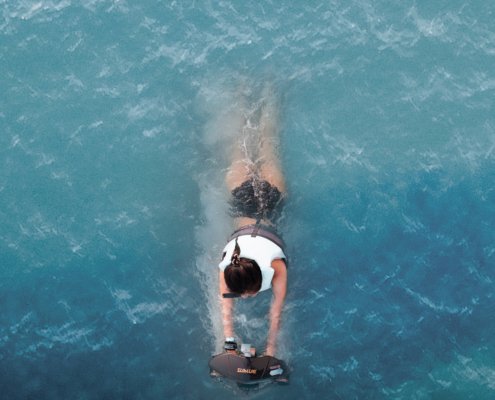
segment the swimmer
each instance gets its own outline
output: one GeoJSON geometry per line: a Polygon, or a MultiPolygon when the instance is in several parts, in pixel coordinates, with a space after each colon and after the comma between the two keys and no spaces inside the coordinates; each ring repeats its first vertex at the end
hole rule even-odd
{"type": "Polygon", "coordinates": [[[263,95],[263,104],[259,113],[259,124],[253,126],[249,118],[241,121],[241,132],[246,129],[258,136],[254,157],[248,155],[248,150],[245,141],[237,139],[230,148],[230,164],[225,181],[230,194],[231,215],[234,219],[235,229],[223,251],[222,259],[219,265],[219,285],[221,298],[223,329],[227,343],[234,337],[233,314],[233,297],[245,298],[255,296],[261,291],[272,289],[273,295],[269,315],[269,327],[265,355],[274,356],[277,348],[277,338],[281,322],[281,316],[287,289],[287,266],[283,243],[276,231],[276,224],[286,192],[284,179],[277,154],[279,141],[277,123],[277,111],[272,89],[265,87],[263,95]]]}

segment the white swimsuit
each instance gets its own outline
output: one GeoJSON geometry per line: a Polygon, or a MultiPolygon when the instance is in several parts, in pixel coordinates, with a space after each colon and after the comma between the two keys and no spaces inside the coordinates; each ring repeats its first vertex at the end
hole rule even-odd
{"type": "MultiPolygon", "coordinates": [[[[262,275],[262,282],[260,292],[271,288],[272,279],[275,271],[271,266],[272,261],[278,259],[286,259],[286,257],[281,247],[280,247],[271,240],[261,236],[258,234],[258,236],[246,235],[237,236],[238,244],[241,250],[240,257],[248,258],[254,260],[260,267],[262,275]]],[[[230,264],[235,245],[235,239],[233,239],[228,242],[223,251],[224,256],[218,267],[223,271],[230,264]]]]}

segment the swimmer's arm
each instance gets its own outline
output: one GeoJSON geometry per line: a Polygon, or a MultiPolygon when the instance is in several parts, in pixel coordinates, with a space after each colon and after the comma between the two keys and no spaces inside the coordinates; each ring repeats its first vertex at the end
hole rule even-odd
{"type": "Polygon", "coordinates": [[[233,320],[232,316],[233,306],[233,299],[223,298],[222,294],[229,291],[225,282],[224,276],[224,272],[220,270],[219,277],[219,284],[221,304],[222,321],[223,325],[224,337],[234,337],[233,320]]]}
{"type": "Polygon", "coordinates": [[[275,272],[272,282],[273,298],[270,311],[270,324],[267,342],[266,355],[274,356],[276,349],[276,343],[281,321],[281,316],[286,294],[287,284],[287,269],[283,260],[274,260],[272,263],[272,268],[274,268],[275,272]]]}

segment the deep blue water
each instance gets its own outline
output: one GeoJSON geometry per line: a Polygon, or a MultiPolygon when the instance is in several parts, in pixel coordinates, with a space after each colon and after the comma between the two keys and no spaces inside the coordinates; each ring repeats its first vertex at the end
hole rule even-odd
{"type": "MultiPolygon", "coordinates": [[[[339,1],[316,2],[140,1],[1,1],[0,23],[0,392],[5,399],[228,399],[241,394],[209,378],[207,363],[220,341],[215,297],[218,254],[229,231],[222,177],[226,168],[217,160],[232,104],[229,97],[241,81],[251,87],[254,98],[265,81],[273,84],[280,99],[282,159],[289,192],[281,228],[290,256],[289,290],[278,352],[293,368],[290,386],[265,388],[263,397],[350,399],[491,399],[495,397],[495,212],[495,27],[495,4],[479,1],[339,1]]],[[[269,293],[241,303],[236,321],[241,334],[262,348],[269,293]]]]}

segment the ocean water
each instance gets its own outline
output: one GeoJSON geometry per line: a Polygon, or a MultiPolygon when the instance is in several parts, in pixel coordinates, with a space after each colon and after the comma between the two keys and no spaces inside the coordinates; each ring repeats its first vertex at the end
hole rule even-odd
{"type": "MultiPolygon", "coordinates": [[[[302,399],[493,399],[495,395],[495,112],[495,5],[490,2],[444,1],[238,1],[0,0],[0,394],[7,399],[228,399],[236,397],[302,399]],[[272,386],[248,395],[209,377],[207,363],[221,342],[216,293],[217,261],[232,224],[227,215],[222,152],[239,111],[234,100],[239,86],[250,92],[250,109],[258,108],[261,89],[267,81],[275,88],[280,104],[282,160],[289,194],[281,225],[290,258],[289,285],[278,355],[292,366],[290,386],[272,386]]],[[[264,345],[269,293],[239,304],[236,322],[241,336],[261,349],[264,345]]]]}

